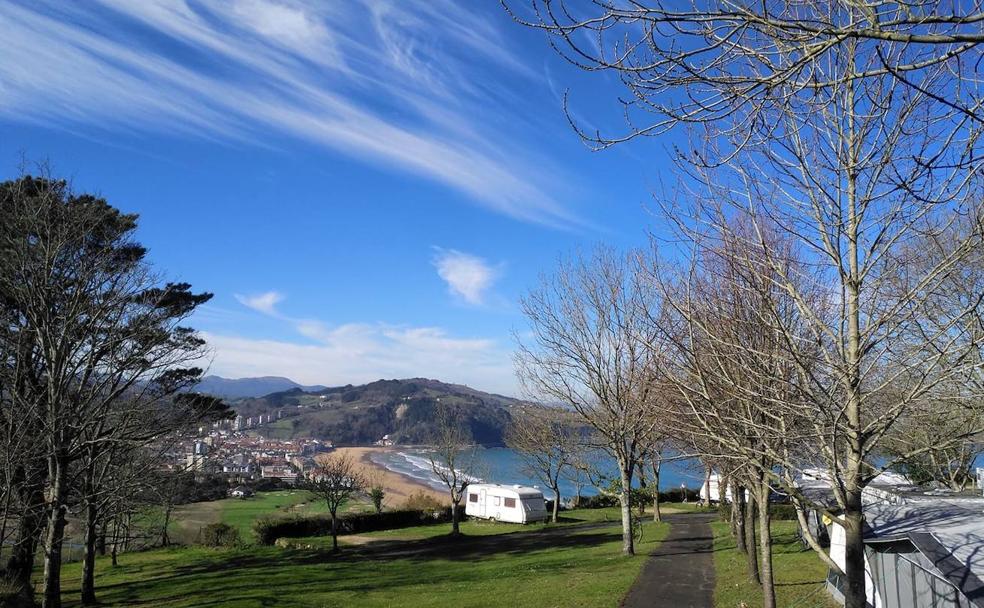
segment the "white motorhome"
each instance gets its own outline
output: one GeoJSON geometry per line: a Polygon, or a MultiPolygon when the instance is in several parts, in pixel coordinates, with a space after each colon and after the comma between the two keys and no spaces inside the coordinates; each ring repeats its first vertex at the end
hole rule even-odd
{"type": "Polygon", "coordinates": [[[525,523],[545,521],[548,517],[543,493],[537,488],[515,485],[487,484],[471,484],[467,487],[466,506],[465,512],[468,516],[512,523],[525,523]]]}

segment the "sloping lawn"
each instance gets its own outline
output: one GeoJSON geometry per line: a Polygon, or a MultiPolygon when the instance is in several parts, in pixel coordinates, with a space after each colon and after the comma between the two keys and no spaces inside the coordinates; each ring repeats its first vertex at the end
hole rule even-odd
{"type": "MultiPolygon", "coordinates": [[[[428,526],[430,537],[406,540],[382,539],[362,546],[348,546],[337,556],[326,551],[254,547],[232,550],[184,548],[121,555],[119,568],[102,559],[97,563],[97,593],[104,606],[160,606],[178,608],[197,606],[372,607],[402,606],[427,608],[482,607],[498,604],[545,607],[616,607],[639,572],[646,556],[668,532],[666,524],[646,523],[645,539],[636,558],[620,557],[620,527],[613,525],[568,525],[545,530],[537,526],[514,532],[515,526],[501,526],[499,533],[489,526],[479,534],[455,540],[440,535],[442,526],[428,526]]],[[[73,563],[65,568],[64,583],[66,605],[77,607],[79,567],[73,563]]]]}
{"type": "Polygon", "coordinates": [[[253,497],[245,499],[232,498],[218,501],[221,505],[221,522],[237,528],[240,532],[240,538],[246,542],[253,542],[252,524],[256,519],[279,512],[284,513],[300,512],[307,513],[320,513],[326,511],[325,504],[317,499],[313,494],[305,490],[283,490],[271,492],[262,492],[253,497]]]}
{"type": "MultiPolygon", "coordinates": [[[[514,532],[544,530],[559,526],[566,526],[590,523],[602,523],[621,524],[621,512],[617,506],[596,509],[578,509],[561,511],[558,524],[545,523],[515,524],[470,519],[460,524],[462,533],[475,536],[501,534],[514,532]]],[[[366,538],[426,538],[449,534],[451,529],[451,523],[444,523],[366,533],[358,536],[366,538]]],[[[649,531],[648,524],[652,524],[652,512],[650,510],[640,516],[637,511],[632,512],[646,523],[649,531]]],[[[312,541],[316,539],[309,538],[303,540],[312,541]]],[[[344,535],[339,540],[344,542],[344,535]]]]}
{"type": "MultiPolygon", "coordinates": [[[[255,540],[252,529],[253,522],[260,517],[274,514],[303,513],[313,514],[327,512],[326,504],[311,493],[305,490],[282,490],[269,492],[261,492],[248,499],[230,498],[215,501],[189,504],[180,506],[172,517],[172,536],[178,543],[191,544],[197,542],[199,529],[205,525],[212,523],[225,523],[238,529],[242,542],[251,543],[255,540]]],[[[363,501],[354,501],[343,507],[343,511],[365,509],[370,507],[363,501]]]]}
{"type": "MultiPolygon", "coordinates": [[[[827,571],[826,567],[811,548],[804,549],[796,535],[796,521],[773,521],[773,536],[774,566],[778,606],[802,608],[837,608],[838,604],[832,600],[823,587],[827,571]]],[[[714,533],[715,585],[715,608],[739,608],[745,604],[750,608],[763,605],[761,588],[748,580],[745,556],[738,552],[728,524],[724,522],[715,522],[711,524],[714,533]]]]}

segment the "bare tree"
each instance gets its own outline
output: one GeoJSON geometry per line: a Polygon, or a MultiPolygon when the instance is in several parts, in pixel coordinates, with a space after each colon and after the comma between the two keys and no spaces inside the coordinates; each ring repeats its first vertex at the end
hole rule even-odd
{"type": "MultiPolygon", "coordinates": [[[[812,455],[795,455],[828,467],[840,512],[832,518],[845,532],[846,606],[860,608],[865,604],[861,493],[880,468],[873,465],[881,440],[908,408],[948,387],[965,406],[978,397],[970,382],[978,364],[979,337],[969,328],[979,299],[932,314],[927,304],[939,300],[940,288],[981,241],[978,229],[953,238],[950,228],[957,216],[979,219],[981,100],[975,64],[980,57],[980,7],[932,2],[919,5],[819,2],[740,5],[724,2],[690,7],[653,2],[534,2],[532,19],[514,12],[518,19],[547,32],[558,51],[585,69],[615,71],[628,91],[623,102],[628,129],[614,137],[580,130],[582,137],[600,147],[659,133],[676,124],[700,125],[690,146],[679,155],[681,169],[689,174],[681,206],[663,205],[686,242],[702,249],[706,240],[734,233],[727,220],[736,212],[750,212],[756,229],[742,238],[762,242],[756,235],[779,226],[805,257],[804,281],[779,279],[808,325],[810,341],[787,340],[794,362],[803,349],[819,350],[822,364],[801,371],[798,402],[809,404],[814,432],[812,455]],[[819,309],[798,290],[803,284],[827,293],[830,308],[819,309]],[[907,266],[915,243],[936,252],[929,265],[907,266]],[[907,389],[889,397],[887,389],[902,382],[907,389]]],[[[769,454],[773,465],[795,470],[784,454],[769,454]]],[[[780,267],[782,261],[767,255],[765,263],[780,267]]]]}
{"type": "Polygon", "coordinates": [[[361,470],[348,454],[336,453],[321,457],[316,465],[312,470],[310,478],[306,483],[306,487],[320,498],[326,502],[332,521],[331,529],[333,546],[333,551],[339,551],[337,539],[338,533],[338,510],[345,502],[362,493],[366,485],[366,480],[361,470]]]}
{"type": "Polygon", "coordinates": [[[658,522],[662,521],[662,517],[660,505],[660,482],[663,464],[668,460],[676,458],[672,455],[673,449],[671,440],[667,437],[654,433],[654,437],[651,437],[648,443],[649,446],[645,452],[640,462],[640,466],[642,470],[641,476],[647,480],[649,490],[653,505],[653,521],[658,522]]]}
{"type": "Polygon", "coordinates": [[[145,261],[146,250],[133,240],[137,217],[121,213],[97,197],[74,194],[64,182],[27,176],[0,186],[0,205],[4,219],[0,237],[4,260],[0,277],[0,292],[13,314],[4,334],[19,345],[16,365],[33,366],[36,384],[19,384],[20,400],[34,403],[46,467],[44,503],[46,523],[41,543],[44,557],[42,606],[56,608],[61,604],[61,571],[62,549],[73,471],[93,444],[115,443],[113,418],[122,398],[140,404],[144,413],[165,405],[169,396],[197,382],[203,370],[188,366],[204,355],[204,341],[181,323],[211,294],[193,294],[187,284],[163,284],[145,261]]]}
{"type": "Polygon", "coordinates": [[[451,504],[452,520],[451,536],[458,536],[460,532],[460,505],[467,487],[476,476],[477,463],[472,448],[470,435],[462,423],[459,411],[443,404],[438,404],[435,412],[436,420],[436,434],[430,459],[431,469],[448,489],[451,504]]]}
{"type": "MultiPolygon", "coordinates": [[[[137,390],[117,400],[102,420],[84,430],[82,439],[86,446],[78,459],[79,477],[75,490],[80,500],[84,525],[84,549],[81,597],[83,604],[96,604],[94,573],[98,528],[105,518],[111,505],[140,496],[144,479],[155,474],[162,463],[161,452],[174,442],[176,431],[191,429],[202,423],[229,417],[232,413],[221,400],[210,396],[191,393],[176,394],[162,400],[137,390]],[[155,440],[157,446],[149,446],[155,440]]],[[[162,478],[163,483],[154,489],[163,499],[161,545],[169,545],[168,528],[174,505],[168,498],[173,497],[174,475],[162,478]]]]}
{"type": "Polygon", "coordinates": [[[775,104],[802,96],[823,95],[853,79],[890,78],[916,96],[929,92],[922,78],[928,73],[946,73],[950,80],[947,94],[931,93],[943,112],[953,112],[971,121],[980,122],[981,98],[975,66],[980,59],[984,35],[979,27],[984,15],[980,1],[965,3],[924,2],[917,5],[811,0],[804,2],[781,1],[765,4],[736,3],[729,0],[671,3],[649,0],[577,2],[573,0],[499,0],[518,23],[546,32],[551,47],[569,62],[587,71],[615,73],[629,94],[617,97],[628,127],[624,133],[609,135],[583,128],[573,112],[567,114],[583,140],[604,148],[641,136],[657,136],[677,125],[729,123],[738,131],[774,110],[775,104]],[[869,59],[848,75],[829,68],[860,49],[869,59]]]}
{"type": "Polygon", "coordinates": [[[595,431],[601,445],[616,461],[619,471],[619,498],[622,512],[623,554],[634,554],[631,511],[631,490],[637,460],[655,423],[650,411],[654,386],[651,381],[660,363],[660,353],[654,347],[660,341],[646,320],[651,316],[654,299],[637,278],[636,255],[623,256],[599,247],[592,255],[563,262],[554,274],[543,278],[540,286],[522,300],[521,306],[531,328],[532,338],[520,342],[517,358],[518,373],[526,392],[544,402],[560,402],[571,408],[583,422],[595,431]]]}
{"type": "MultiPolygon", "coordinates": [[[[765,607],[775,607],[769,508],[768,503],[775,483],[772,471],[781,464],[776,455],[784,453],[785,446],[802,438],[796,434],[803,403],[799,371],[810,366],[803,348],[799,354],[805,358],[797,364],[786,347],[786,340],[808,337],[794,300],[779,285],[781,277],[797,272],[796,262],[788,241],[770,237],[766,248],[729,236],[720,247],[705,249],[678,286],[668,286],[666,301],[677,317],[669,335],[674,336],[674,370],[666,375],[667,383],[675,387],[680,411],[674,419],[686,430],[709,472],[715,466],[721,474],[718,485],[722,500],[726,500],[728,486],[723,473],[743,491],[747,487],[758,517],[758,552],[761,561],[749,573],[762,584],[765,607]],[[766,250],[784,261],[783,267],[771,268],[765,261],[766,250]]],[[[742,532],[748,533],[746,509],[742,532]]],[[[754,552],[756,547],[745,544],[745,549],[754,552]]],[[[654,264],[654,275],[662,270],[654,264]]]]}
{"type": "Polygon", "coordinates": [[[506,444],[520,455],[529,474],[542,482],[554,495],[551,519],[553,523],[557,523],[561,499],[560,482],[565,472],[574,465],[573,461],[578,451],[581,438],[580,430],[572,418],[571,413],[557,408],[529,407],[514,415],[513,423],[508,427],[505,439],[506,444]]]}
{"type": "Polygon", "coordinates": [[[577,508],[580,504],[583,487],[598,485],[599,474],[597,464],[596,451],[593,447],[600,443],[588,436],[588,429],[581,428],[579,441],[574,445],[568,459],[570,464],[562,473],[562,477],[572,485],[574,489],[571,503],[573,508],[577,508]]]}
{"type": "Polygon", "coordinates": [[[884,451],[889,458],[898,462],[900,470],[914,483],[939,483],[955,491],[960,491],[975,483],[974,466],[979,457],[984,454],[984,438],[979,434],[954,443],[951,438],[955,435],[963,436],[967,428],[982,428],[979,412],[965,412],[943,404],[927,403],[911,409],[919,411],[910,412],[895,426],[885,440],[884,451]]]}

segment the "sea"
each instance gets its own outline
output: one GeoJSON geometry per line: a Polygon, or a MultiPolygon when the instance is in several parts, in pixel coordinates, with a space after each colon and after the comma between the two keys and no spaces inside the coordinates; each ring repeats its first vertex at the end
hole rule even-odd
{"type": "MultiPolygon", "coordinates": [[[[462,457],[462,461],[469,461],[475,464],[468,467],[469,472],[473,472],[472,482],[480,482],[536,486],[542,489],[546,498],[551,499],[553,495],[536,476],[529,471],[522,457],[512,449],[500,447],[469,449],[462,457]]],[[[390,450],[372,451],[369,457],[374,463],[387,469],[414,479],[436,490],[448,490],[434,473],[431,464],[432,451],[422,448],[394,448],[390,450]]],[[[703,473],[694,461],[686,460],[675,460],[664,464],[661,468],[660,489],[664,491],[684,487],[698,490],[703,480],[703,473]]],[[[617,469],[613,460],[606,455],[600,453],[594,456],[595,467],[603,478],[598,485],[607,485],[608,480],[617,478],[617,469]]],[[[570,481],[562,480],[559,488],[563,498],[572,496],[576,488],[570,481]]],[[[581,496],[591,496],[599,493],[599,488],[587,484],[581,488],[581,496]]]]}

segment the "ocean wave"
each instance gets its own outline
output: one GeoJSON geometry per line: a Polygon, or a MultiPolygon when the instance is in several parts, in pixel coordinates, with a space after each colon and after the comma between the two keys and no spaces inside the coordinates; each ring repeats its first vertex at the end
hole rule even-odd
{"type": "MultiPolygon", "coordinates": [[[[370,460],[376,464],[392,472],[410,477],[423,483],[435,489],[446,490],[446,486],[439,476],[433,470],[430,457],[405,451],[384,451],[370,454],[370,460]]],[[[460,475],[471,483],[476,483],[482,481],[478,477],[466,475],[459,470],[460,475]]],[[[438,464],[438,468],[448,471],[448,467],[438,464]]]]}

